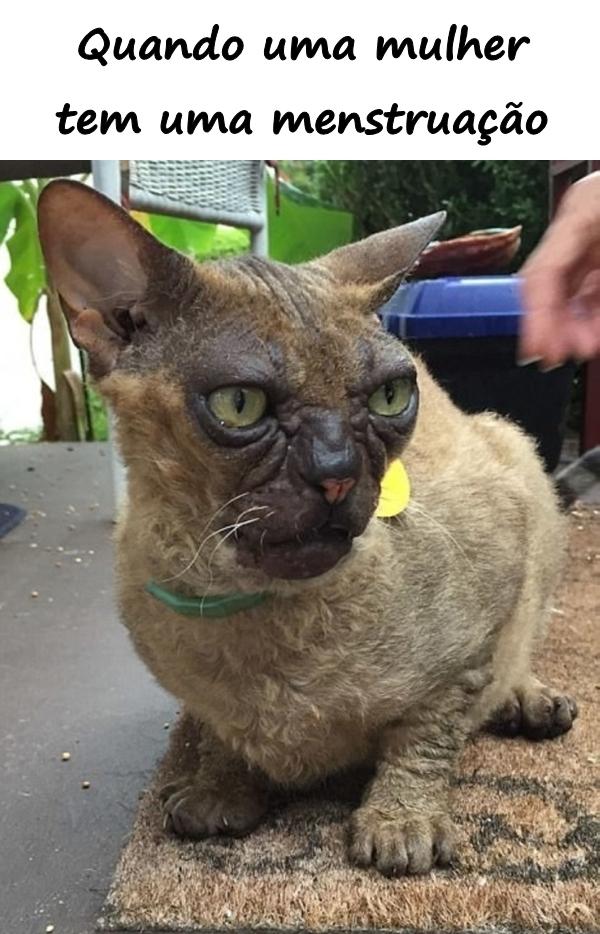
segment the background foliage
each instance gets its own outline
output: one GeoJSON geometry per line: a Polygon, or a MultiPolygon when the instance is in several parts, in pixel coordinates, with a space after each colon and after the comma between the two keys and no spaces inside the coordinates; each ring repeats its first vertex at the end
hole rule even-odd
{"type": "Polygon", "coordinates": [[[543,161],[350,161],[330,161],[281,162],[282,168],[294,184],[321,200],[351,212],[355,220],[354,236],[358,238],[444,208],[449,214],[441,235],[445,239],[481,228],[523,226],[522,247],[516,261],[517,267],[536,244],[547,224],[548,198],[548,163],[543,161]]]}
{"type": "Polygon", "coordinates": [[[8,182],[0,183],[0,246],[5,240],[10,258],[10,268],[5,280],[6,284],[16,298],[20,314],[28,322],[32,321],[46,288],[45,268],[37,234],[37,202],[43,183],[29,180],[18,183],[8,182]]]}

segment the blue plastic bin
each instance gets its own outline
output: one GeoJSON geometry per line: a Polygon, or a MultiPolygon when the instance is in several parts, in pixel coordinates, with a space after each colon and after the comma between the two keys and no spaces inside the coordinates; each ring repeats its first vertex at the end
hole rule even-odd
{"type": "Polygon", "coordinates": [[[517,341],[522,313],[519,279],[513,276],[485,276],[481,277],[456,277],[419,281],[401,285],[393,296],[379,311],[385,329],[398,337],[425,360],[434,376],[446,389],[457,405],[467,412],[496,411],[514,420],[536,439],[540,453],[549,472],[554,470],[559,461],[574,369],[571,364],[543,374],[536,365],[517,366],[517,341]]]}

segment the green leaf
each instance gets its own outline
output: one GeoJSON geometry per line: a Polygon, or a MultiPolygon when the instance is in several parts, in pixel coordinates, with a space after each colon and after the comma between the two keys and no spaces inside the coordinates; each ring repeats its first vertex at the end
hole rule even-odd
{"type": "Polygon", "coordinates": [[[18,195],[18,191],[17,186],[10,182],[0,183],[0,245],[2,244],[15,214],[15,205],[18,195]]]}
{"type": "Polygon", "coordinates": [[[46,285],[45,268],[38,237],[36,216],[33,204],[21,188],[16,188],[17,194],[14,204],[15,229],[12,235],[6,242],[11,261],[11,266],[5,282],[17,300],[20,313],[26,321],[31,322],[36,311],[43,291],[46,285]]]}
{"type": "Polygon", "coordinates": [[[160,215],[148,214],[148,221],[151,232],[160,240],[167,245],[197,259],[210,259],[244,252],[249,246],[249,232],[225,226],[160,215]]]}
{"type": "Polygon", "coordinates": [[[206,224],[189,220],[161,215],[149,214],[149,225],[152,232],[157,238],[167,245],[187,255],[194,256],[201,255],[211,243],[214,237],[216,227],[212,224],[206,224]]]}

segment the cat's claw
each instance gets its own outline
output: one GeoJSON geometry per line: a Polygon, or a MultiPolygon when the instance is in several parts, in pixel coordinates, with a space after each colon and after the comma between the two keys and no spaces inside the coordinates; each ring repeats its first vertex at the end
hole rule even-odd
{"type": "Polygon", "coordinates": [[[367,805],[354,812],[351,819],[349,856],[352,862],[361,867],[373,866],[385,876],[398,876],[427,873],[436,865],[445,866],[451,861],[456,839],[456,832],[450,818],[442,814],[429,816],[408,812],[402,816],[386,815],[380,811],[367,805]]]}
{"type": "Polygon", "coordinates": [[[181,786],[174,786],[176,790],[165,798],[162,805],[164,829],[179,836],[199,839],[219,835],[242,836],[250,832],[258,825],[266,810],[266,804],[261,795],[253,794],[227,796],[226,791],[208,791],[204,789],[199,790],[192,784],[181,786]]]}
{"type": "Polygon", "coordinates": [[[515,691],[493,715],[488,724],[489,730],[507,736],[515,736],[520,734],[531,740],[553,739],[570,730],[578,714],[577,703],[571,696],[561,694],[543,685],[520,691],[515,691]]]}

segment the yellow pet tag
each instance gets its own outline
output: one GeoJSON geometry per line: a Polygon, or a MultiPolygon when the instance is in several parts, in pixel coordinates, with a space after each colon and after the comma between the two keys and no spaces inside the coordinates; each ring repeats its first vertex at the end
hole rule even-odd
{"type": "Polygon", "coordinates": [[[389,466],[381,482],[380,496],[375,515],[380,518],[387,518],[395,516],[402,512],[408,504],[410,496],[410,482],[404,466],[400,460],[393,460],[389,466]]]}

